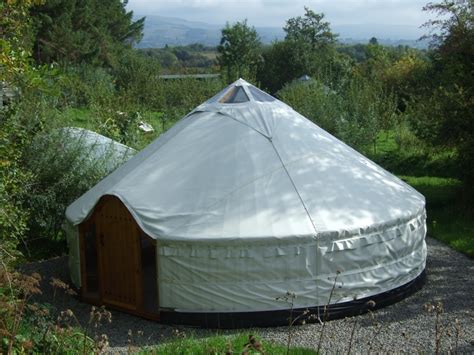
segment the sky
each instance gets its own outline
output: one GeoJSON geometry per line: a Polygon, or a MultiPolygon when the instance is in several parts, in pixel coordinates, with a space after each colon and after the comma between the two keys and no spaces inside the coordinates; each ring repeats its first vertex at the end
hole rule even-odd
{"type": "Polygon", "coordinates": [[[176,17],[192,21],[199,21],[214,24],[222,24],[247,19],[249,24],[255,26],[282,27],[287,19],[293,17],[304,14],[304,5],[317,12],[323,12],[329,22],[333,25],[360,24],[384,24],[406,26],[420,26],[429,19],[430,15],[423,12],[422,7],[430,0],[295,0],[129,0],[127,8],[133,10],[136,14],[147,15],[156,15],[170,17],[176,17]]]}

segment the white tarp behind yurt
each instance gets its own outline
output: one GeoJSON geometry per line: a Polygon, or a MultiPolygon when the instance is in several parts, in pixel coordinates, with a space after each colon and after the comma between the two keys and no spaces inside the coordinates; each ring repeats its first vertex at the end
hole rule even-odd
{"type": "Polygon", "coordinates": [[[404,285],[419,276],[425,268],[426,255],[425,236],[425,198],[411,187],[323,130],[286,105],[242,80],[238,80],[211,99],[198,107],[165,133],[69,206],[65,215],[72,225],[77,226],[89,216],[102,195],[114,195],[122,201],[143,231],[157,241],[159,298],[160,307],[180,312],[239,312],[287,309],[289,305],[276,299],[290,291],[297,295],[293,308],[326,305],[337,274],[338,289],[331,302],[336,303],[375,295],[404,285]]]}
{"type": "Polygon", "coordinates": [[[104,161],[112,169],[126,161],[136,154],[136,150],[100,134],[83,128],[71,127],[65,127],[58,130],[63,140],[65,149],[75,149],[79,145],[85,155],[86,153],[88,159],[104,161]]]}

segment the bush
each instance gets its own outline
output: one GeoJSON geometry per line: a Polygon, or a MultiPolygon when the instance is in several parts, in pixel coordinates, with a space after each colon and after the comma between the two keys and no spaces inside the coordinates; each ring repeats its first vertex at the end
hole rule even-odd
{"type": "Polygon", "coordinates": [[[50,90],[49,83],[44,81],[38,76],[39,70],[31,72],[31,76],[25,76],[13,84],[23,94],[17,97],[15,102],[13,102],[1,112],[0,121],[0,260],[6,264],[13,262],[20,254],[16,248],[19,243],[23,241],[28,229],[29,210],[23,203],[29,196],[34,176],[24,164],[23,157],[24,150],[31,142],[32,137],[44,127],[46,118],[42,113],[58,98],[52,94],[55,90],[50,90]],[[45,97],[44,91],[48,91],[50,96],[45,97]]]}
{"type": "Polygon", "coordinates": [[[385,93],[382,88],[359,78],[354,76],[346,85],[341,85],[340,89],[336,92],[321,82],[314,80],[307,82],[295,81],[278,92],[280,98],[299,112],[330,133],[359,150],[367,151],[371,148],[375,149],[377,138],[381,130],[391,128],[394,123],[397,102],[394,95],[385,93]]]}
{"type": "Polygon", "coordinates": [[[160,104],[159,95],[160,90],[159,86],[160,62],[155,58],[146,56],[136,51],[125,51],[119,59],[119,65],[113,70],[113,74],[116,80],[116,86],[119,91],[122,100],[138,106],[146,105],[150,109],[158,109],[160,104]]]}
{"type": "Polygon", "coordinates": [[[96,147],[97,142],[91,145],[86,136],[74,136],[68,131],[55,129],[50,132],[45,132],[37,135],[24,154],[24,164],[34,177],[24,202],[25,207],[30,211],[29,228],[29,239],[63,240],[62,224],[66,207],[123,162],[113,156],[112,146],[101,157],[96,153],[101,150],[96,147]]]}
{"type": "Polygon", "coordinates": [[[341,97],[334,91],[319,81],[313,80],[305,82],[295,81],[287,85],[276,94],[279,98],[301,114],[306,117],[319,126],[332,134],[337,134],[337,123],[342,114],[341,109],[341,97]]]}
{"type": "Polygon", "coordinates": [[[397,107],[397,101],[394,95],[385,93],[382,88],[375,84],[356,77],[341,91],[343,115],[337,123],[337,133],[338,137],[348,144],[358,149],[367,151],[372,147],[375,153],[377,138],[381,130],[392,128],[397,107]]]}
{"type": "Polygon", "coordinates": [[[165,113],[165,121],[172,122],[179,119],[203,102],[207,100],[223,89],[225,85],[222,81],[213,79],[208,80],[186,79],[166,80],[160,80],[160,96],[161,94],[160,110],[165,113]]]}
{"type": "Polygon", "coordinates": [[[63,68],[57,82],[59,88],[61,93],[61,99],[59,107],[85,107],[91,105],[108,105],[116,93],[114,81],[113,77],[107,69],[86,64],[71,66],[63,68]]]}

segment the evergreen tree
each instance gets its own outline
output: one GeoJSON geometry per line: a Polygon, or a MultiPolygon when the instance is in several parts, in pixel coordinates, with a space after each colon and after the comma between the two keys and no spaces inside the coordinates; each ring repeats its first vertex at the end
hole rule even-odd
{"type": "Polygon", "coordinates": [[[31,13],[35,21],[37,33],[34,51],[34,57],[39,63],[62,62],[78,63],[83,62],[113,66],[116,62],[117,53],[124,48],[128,48],[141,39],[145,18],[133,22],[133,12],[126,10],[127,1],[113,0],[50,0],[32,9],[31,13]]]}

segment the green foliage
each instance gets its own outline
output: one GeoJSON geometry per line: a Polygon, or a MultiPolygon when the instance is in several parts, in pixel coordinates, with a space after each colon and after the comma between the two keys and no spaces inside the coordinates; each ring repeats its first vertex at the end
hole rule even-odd
{"type": "Polygon", "coordinates": [[[119,60],[119,66],[113,72],[117,89],[119,90],[122,97],[126,100],[138,106],[145,105],[150,108],[155,109],[159,108],[159,98],[158,100],[160,66],[159,61],[151,57],[144,56],[138,52],[129,50],[123,52],[119,60]]]}
{"type": "Polygon", "coordinates": [[[242,22],[238,22],[231,26],[228,22],[222,31],[222,35],[218,51],[219,55],[218,60],[222,70],[226,77],[227,82],[232,82],[239,78],[244,78],[250,81],[254,81],[256,74],[257,66],[260,60],[260,52],[261,42],[254,27],[249,27],[246,19],[242,22]]]}
{"type": "Polygon", "coordinates": [[[29,64],[30,60],[31,48],[33,41],[32,20],[28,13],[30,8],[35,5],[41,4],[42,0],[19,0],[17,1],[9,1],[0,3],[0,81],[5,81],[9,83],[19,79],[24,72],[30,70],[29,64]]]}
{"type": "Polygon", "coordinates": [[[439,31],[432,36],[432,51],[430,56],[433,63],[425,72],[423,83],[426,88],[417,95],[413,95],[410,111],[410,121],[414,128],[414,132],[422,139],[430,144],[458,150],[458,169],[467,186],[471,186],[474,179],[474,163],[472,158],[474,129],[474,98],[473,94],[474,86],[474,62],[471,57],[474,52],[474,16],[472,10],[472,2],[468,1],[454,3],[445,0],[439,3],[429,3],[424,10],[436,13],[440,18],[429,22],[425,25],[439,31]]]}
{"type": "Polygon", "coordinates": [[[51,0],[33,9],[31,13],[36,25],[37,32],[34,51],[34,55],[37,62],[44,63],[58,62],[79,63],[85,62],[113,66],[117,64],[117,58],[122,48],[130,47],[134,43],[141,40],[144,23],[144,18],[132,21],[133,13],[126,10],[127,1],[113,0],[51,0]]]}
{"type": "Polygon", "coordinates": [[[309,75],[323,82],[327,85],[335,88],[341,85],[351,73],[352,68],[350,58],[343,54],[337,52],[333,46],[328,46],[323,49],[311,51],[306,44],[300,44],[285,40],[286,41],[276,42],[270,47],[265,48],[262,54],[263,60],[258,69],[257,76],[257,80],[262,87],[273,93],[281,89],[284,85],[289,83],[303,75],[309,75]]]}
{"type": "Polygon", "coordinates": [[[338,92],[318,81],[302,82],[296,81],[277,92],[280,98],[301,113],[323,128],[357,149],[365,151],[376,148],[375,144],[380,131],[392,127],[396,116],[396,99],[393,95],[385,93],[381,87],[354,76],[348,84],[340,87],[338,92]]]}
{"type": "Polygon", "coordinates": [[[369,41],[369,44],[373,45],[377,45],[379,44],[377,38],[375,37],[371,37],[369,41]]]}
{"type": "Polygon", "coordinates": [[[83,327],[71,309],[63,310],[57,308],[56,293],[63,293],[62,297],[76,295],[69,285],[58,279],[52,278],[49,283],[54,289],[51,304],[40,304],[34,301],[36,296],[42,293],[41,276],[37,273],[28,275],[12,270],[1,260],[0,269],[0,353],[8,354],[45,353],[49,354],[66,353],[101,353],[108,347],[108,339],[106,335],[98,336],[96,328],[103,322],[111,322],[111,313],[103,308],[92,307],[87,325],[83,327]]]}
{"type": "Polygon", "coordinates": [[[434,149],[417,138],[409,129],[406,125],[402,125],[393,130],[387,131],[382,131],[377,138],[376,147],[376,152],[369,152],[370,158],[386,169],[395,174],[403,175],[426,176],[424,175],[448,178],[451,177],[455,178],[460,176],[456,166],[456,157],[457,155],[455,151],[434,149]]]}
{"type": "Polygon", "coordinates": [[[391,93],[387,93],[378,85],[356,77],[349,83],[344,92],[341,93],[343,98],[342,105],[342,114],[341,118],[337,123],[337,128],[338,136],[346,143],[359,149],[366,150],[371,146],[376,149],[376,140],[382,129],[392,128],[396,112],[396,99],[391,93]]]}
{"type": "Polygon", "coordinates": [[[36,239],[62,239],[63,235],[61,228],[66,207],[99,181],[122,162],[121,160],[115,161],[111,150],[105,152],[104,156],[99,156],[95,153],[97,141],[91,145],[83,136],[77,137],[66,131],[58,129],[47,129],[48,133],[43,133],[34,138],[31,145],[27,148],[24,154],[24,164],[34,176],[25,204],[30,212],[29,225],[29,237],[36,239]]]}
{"type": "Polygon", "coordinates": [[[61,70],[62,75],[57,78],[57,86],[60,90],[60,98],[58,104],[58,108],[97,106],[108,106],[113,102],[116,94],[115,80],[108,69],[97,67],[85,64],[80,65],[63,67],[61,70]]]}
{"type": "Polygon", "coordinates": [[[341,97],[334,91],[322,83],[313,79],[307,82],[301,82],[297,80],[286,86],[278,92],[278,97],[301,114],[332,134],[337,134],[337,123],[340,119],[342,113],[340,108],[342,103],[341,97]]]}
{"type": "Polygon", "coordinates": [[[466,254],[474,259],[474,226],[473,209],[466,204],[462,196],[463,190],[461,181],[455,179],[449,178],[401,176],[401,177],[426,197],[427,202],[428,230],[429,235],[447,244],[454,249],[466,254]]]}
{"type": "Polygon", "coordinates": [[[159,62],[162,67],[165,68],[173,68],[177,66],[179,61],[175,54],[171,51],[166,49],[153,48],[150,48],[146,49],[142,49],[140,50],[143,54],[147,56],[156,58],[159,62]]]}
{"type": "Polygon", "coordinates": [[[29,192],[34,176],[23,164],[23,151],[31,142],[32,137],[44,127],[45,117],[40,114],[41,107],[56,101],[58,93],[54,85],[55,70],[43,67],[32,67],[30,61],[32,22],[28,14],[30,7],[41,2],[24,0],[12,2],[2,3],[0,9],[2,30],[0,40],[1,47],[0,56],[1,79],[16,95],[11,103],[0,110],[0,245],[0,259],[6,264],[14,261],[19,254],[16,248],[19,242],[23,241],[28,229],[28,224],[30,213],[23,203],[29,196],[29,192]],[[24,100],[28,100],[31,104],[23,105],[24,100]],[[50,97],[46,102],[45,96],[50,97]]]}
{"type": "Polygon", "coordinates": [[[332,33],[329,22],[324,21],[324,13],[317,13],[305,6],[305,15],[302,17],[300,16],[288,19],[284,28],[283,28],[286,33],[285,39],[293,43],[304,44],[309,46],[311,50],[321,49],[329,45],[334,45],[337,37],[337,34],[332,33]]]}
{"type": "Polygon", "coordinates": [[[208,80],[187,79],[165,80],[160,80],[160,106],[165,115],[163,118],[167,128],[178,119],[188,113],[197,106],[211,97],[224,88],[224,84],[222,81],[213,79],[208,80]]]}
{"type": "Polygon", "coordinates": [[[257,81],[261,83],[262,87],[273,93],[281,89],[284,85],[305,74],[315,77],[332,86],[338,84],[342,77],[348,73],[348,61],[346,56],[337,52],[334,47],[336,35],[332,33],[328,22],[323,21],[325,15],[316,13],[305,6],[305,15],[289,19],[285,27],[286,36],[284,41],[276,42],[262,52],[263,60],[258,69],[257,76],[257,81]]]}
{"type": "Polygon", "coordinates": [[[360,63],[364,62],[367,58],[367,54],[366,51],[367,45],[363,44],[346,45],[342,44],[338,44],[336,47],[337,51],[346,55],[353,59],[356,63],[360,63]]]}
{"type": "Polygon", "coordinates": [[[281,89],[284,85],[305,74],[309,73],[309,68],[305,67],[306,60],[302,60],[304,54],[297,50],[300,47],[294,47],[292,43],[288,41],[279,41],[281,42],[276,42],[270,46],[265,47],[262,53],[262,61],[258,67],[257,76],[257,80],[263,88],[272,93],[274,93],[281,89]]]}
{"type": "Polygon", "coordinates": [[[190,44],[192,45],[171,47],[167,46],[164,48],[149,48],[139,49],[139,52],[144,54],[146,56],[152,57],[158,60],[162,68],[164,68],[173,73],[196,73],[200,72],[207,73],[215,70],[214,66],[217,64],[216,57],[216,47],[207,47],[201,44],[190,44]]]}

